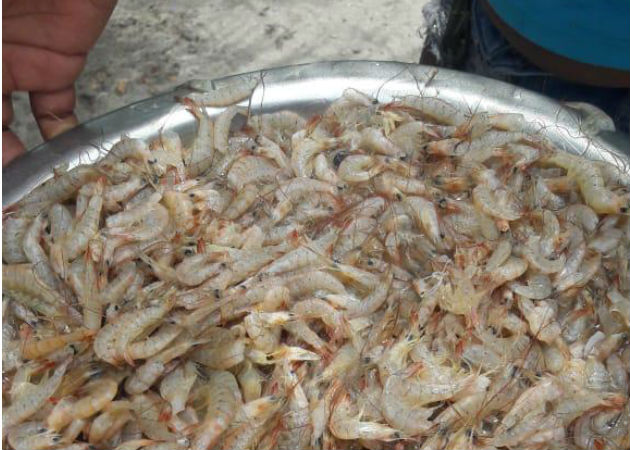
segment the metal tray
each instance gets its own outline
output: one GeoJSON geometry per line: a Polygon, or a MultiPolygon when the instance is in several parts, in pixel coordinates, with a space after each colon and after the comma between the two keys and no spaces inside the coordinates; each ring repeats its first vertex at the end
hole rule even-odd
{"type": "MultiPolygon", "coordinates": [[[[305,115],[321,112],[331,101],[339,97],[346,88],[351,87],[365,92],[383,103],[405,95],[419,95],[437,97],[471,112],[521,112],[529,123],[530,131],[543,134],[560,148],[596,160],[605,160],[618,166],[630,178],[630,141],[627,135],[611,131],[601,132],[594,136],[585,131],[585,118],[579,111],[568,108],[553,100],[502,82],[464,73],[418,65],[392,62],[358,61],[341,61],[308,64],[264,70],[212,80],[194,80],[176,88],[172,91],[130,105],[85,123],[28,152],[3,169],[3,207],[13,203],[52,175],[52,167],[66,163],[72,166],[94,162],[108,150],[123,134],[131,137],[147,139],[156,137],[161,130],[169,129],[179,132],[186,144],[194,135],[196,120],[176,99],[192,91],[214,89],[240,83],[257,83],[250,102],[253,113],[290,109],[305,115]]],[[[222,109],[208,108],[209,115],[217,115],[222,109]]]]}

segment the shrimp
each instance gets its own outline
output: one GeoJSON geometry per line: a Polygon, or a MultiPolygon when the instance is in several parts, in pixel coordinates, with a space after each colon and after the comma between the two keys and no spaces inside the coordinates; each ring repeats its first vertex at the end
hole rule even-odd
{"type": "Polygon", "coordinates": [[[285,389],[288,398],[287,402],[288,410],[283,416],[281,421],[284,429],[278,437],[278,443],[277,448],[284,449],[296,449],[307,448],[311,440],[311,423],[308,399],[297,375],[289,366],[289,362],[283,362],[283,368],[285,389]]]}
{"type": "Polygon", "coordinates": [[[399,438],[401,435],[399,431],[386,425],[374,422],[364,422],[360,420],[362,415],[350,400],[348,393],[341,393],[333,406],[328,425],[330,430],[334,436],[340,439],[371,439],[387,441],[399,438]]]}
{"type": "Polygon", "coordinates": [[[324,154],[321,153],[314,157],[314,169],[315,177],[320,180],[332,184],[336,185],[340,182],[334,170],[330,167],[327,159],[324,154]]]}
{"type": "Polygon", "coordinates": [[[27,217],[14,216],[11,215],[3,217],[2,234],[2,257],[5,263],[10,264],[26,263],[27,259],[22,244],[31,219],[27,217]]]}
{"type": "Polygon", "coordinates": [[[242,189],[244,185],[252,183],[264,183],[274,181],[278,173],[278,169],[266,158],[252,155],[239,158],[231,167],[227,174],[228,185],[232,188],[238,190],[242,189]]]}
{"type": "Polygon", "coordinates": [[[382,276],[381,281],[369,295],[361,301],[357,308],[348,308],[345,313],[348,318],[356,318],[371,314],[380,308],[385,301],[392,285],[393,277],[393,273],[390,267],[382,276]]]}
{"type": "Polygon", "coordinates": [[[110,439],[123,428],[126,423],[132,419],[132,414],[130,413],[131,403],[125,400],[120,401],[113,401],[104,409],[106,410],[94,419],[89,429],[88,441],[92,444],[96,444],[110,439]]]}
{"type": "Polygon", "coordinates": [[[69,344],[76,342],[90,339],[97,332],[94,330],[79,328],[66,335],[60,335],[48,338],[37,340],[30,340],[24,343],[21,350],[22,352],[22,356],[27,359],[37,359],[59,350],[69,344]]]}
{"type": "Polygon", "coordinates": [[[311,177],[313,170],[312,161],[318,154],[331,148],[337,143],[337,139],[315,139],[307,136],[302,132],[298,132],[292,136],[291,143],[292,148],[290,164],[296,177],[311,177]]]}
{"type": "Polygon", "coordinates": [[[61,175],[50,179],[41,184],[15,204],[14,207],[19,209],[21,213],[24,217],[34,217],[51,205],[57,203],[61,203],[67,200],[82,186],[97,179],[100,175],[96,168],[88,166],[78,166],[67,171],[61,175]]]}
{"type": "Polygon", "coordinates": [[[217,86],[213,81],[209,83],[204,80],[194,80],[189,83],[191,88],[203,91],[190,93],[186,97],[194,102],[204,106],[219,107],[224,107],[236,104],[250,97],[258,85],[258,80],[251,78],[245,78],[241,77],[238,81],[227,84],[221,84],[217,86]]]}
{"type": "Polygon", "coordinates": [[[136,420],[142,432],[150,439],[157,441],[176,441],[178,436],[168,430],[166,423],[162,418],[165,413],[164,409],[167,404],[155,393],[150,391],[145,394],[133,395],[131,402],[131,406],[136,420]]]}
{"type": "Polygon", "coordinates": [[[196,367],[194,363],[189,361],[183,366],[179,366],[172,372],[163,378],[159,388],[161,397],[170,403],[171,407],[171,412],[175,415],[184,410],[191,390],[198,376],[196,367]]]}
{"type": "Polygon", "coordinates": [[[100,187],[90,199],[85,211],[73,228],[70,233],[66,234],[59,242],[51,245],[51,258],[58,267],[64,267],[64,261],[71,261],[80,255],[86,250],[89,240],[98,232],[103,203],[102,190],[102,183],[100,187]]]}
{"type": "Polygon", "coordinates": [[[39,385],[30,385],[22,391],[22,394],[12,402],[10,406],[4,409],[2,416],[2,422],[3,434],[10,427],[22,422],[37,412],[54,393],[62,382],[64,375],[71,360],[67,359],[55,368],[53,375],[41,381],[39,385]]]}
{"type": "Polygon", "coordinates": [[[292,313],[282,312],[252,312],[245,317],[243,324],[248,335],[252,341],[252,345],[256,348],[267,353],[272,352],[279,343],[280,339],[280,330],[277,326],[285,323],[293,318],[292,313]]]}
{"type": "Polygon", "coordinates": [[[7,439],[12,448],[16,450],[41,450],[53,447],[60,442],[61,437],[57,434],[43,426],[42,422],[26,422],[11,428],[8,432],[7,439]]]}
{"type": "Polygon", "coordinates": [[[171,308],[174,303],[174,296],[167,296],[165,300],[159,305],[146,308],[142,310],[126,312],[120,315],[115,322],[107,324],[99,330],[95,338],[93,348],[97,357],[113,365],[119,364],[122,358],[126,359],[129,364],[133,365],[131,360],[126,352],[129,344],[147,328],[158,322],[171,308]]]}
{"type": "Polygon", "coordinates": [[[478,185],[473,190],[472,195],[475,206],[483,213],[496,218],[508,221],[518,220],[522,215],[521,207],[515,199],[511,199],[508,192],[500,189],[493,192],[488,186],[482,185],[478,185]]]}
{"type": "Polygon", "coordinates": [[[100,411],[111,403],[118,390],[118,382],[111,378],[101,378],[90,382],[82,387],[81,391],[89,394],[76,401],[64,402],[60,402],[55,406],[46,420],[48,427],[54,430],[60,430],[75,419],[85,419],[100,411]]]}
{"type": "Polygon", "coordinates": [[[517,399],[511,408],[502,419],[495,434],[499,435],[503,432],[513,427],[523,419],[527,414],[545,407],[544,406],[545,402],[549,402],[561,397],[564,391],[556,379],[549,377],[545,377],[533,386],[524,391],[517,399]]]}
{"type": "Polygon", "coordinates": [[[193,214],[193,204],[189,196],[181,192],[167,191],[163,194],[162,201],[168,210],[177,230],[190,231],[195,226],[193,214]]]}
{"type": "Polygon", "coordinates": [[[487,271],[491,271],[495,270],[504,263],[505,263],[510,256],[512,252],[512,246],[509,240],[501,240],[497,245],[495,249],[492,254],[486,262],[485,269],[487,271]]]}
{"type": "Polygon", "coordinates": [[[337,175],[344,181],[350,183],[359,183],[367,181],[373,178],[385,170],[385,166],[381,163],[375,157],[366,155],[355,154],[347,157],[342,161],[338,168],[337,175]]]}
{"type": "Polygon", "coordinates": [[[234,394],[239,391],[237,382],[235,378],[230,372],[224,371],[211,372],[208,382],[196,395],[203,403],[205,407],[205,419],[198,427],[191,444],[192,450],[204,450],[213,447],[217,442],[219,437],[229,426],[236,414],[240,401],[239,397],[234,394]]]}
{"type": "Polygon", "coordinates": [[[581,159],[567,153],[561,152],[557,152],[545,158],[545,162],[564,168],[568,172],[568,176],[575,179],[587,205],[591,207],[596,213],[603,214],[612,214],[627,213],[630,207],[630,199],[626,196],[620,196],[606,188],[604,179],[598,166],[590,163],[590,161],[581,159]]]}
{"type": "Polygon", "coordinates": [[[361,139],[359,143],[360,147],[373,152],[384,155],[396,157],[402,155],[404,152],[391,140],[384,136],[380,130],[368,126],[361,131],[361,139]]]}
{"type": "Polygon", "coordinates": [[[99,301],[103,305],[117,305],[124,299],[125,294],[132,285],[137,276],[137,268],[135,263],[128,263],[123,266],[117,276],[102,287],[98,296],[99,301]]]}
{"type": "Polygon", "coordinates": [[[245,339],[235,339],[229,331],[224,336],[220,336],[217,341],[198,348],[190,356],[191,359],[210,368],[217,370],[226,370],[231,368],[242,362],[245,357],[245,339]]]}
{"type": "Polygon", "coordinates": [[[249,359],[246,358],[241,369],[238,373],[237,378],[243,395],[243,399],[246,403],[260,398],[262,394],[262,387],[264,379],[262,374],[249,359]]]}
{"type": "Polygon", "coordinates": [[[143,140],[137,139],[132,139],[124,136],[120,141],[113,145],[111,149],[107,153],[98,163],[101,166],[110,166],[119,161],[123,161],[129,159],[134,160],[141,163],[146,164],[150,158],[150,152],[148,146],[143,140]]]}
{"type": "Polygon", "coordinates": [[[408,197],[404,200],[407,206],[418,227],[424,229],[428,236],[434,244],[441,246],[442,244],[444,233],[441,233],[437,212],[433,203],[421,197],[408,197]]]}
{"type": "Polygon", "coordinates": [[[227,431],[221,448],[225,450],[232,449],[240,449],[255,448],[266,430],[264,426],[271,418],[284,404],[284,398],[277,396],[266,396],[243,405],[236,415],[231,429],[227,431]]]}
{"type": "Polygon", "coordinates": [[[110,236],[123,238],[129,241],[146,241],[157,238],[165,232],[170,223],[170,216],[168,210],[160,204],[152,204],[146,213],[140,218],[136,224],[128,227],[114,227],[106,229],[105,232],[110,236]]]}
{"type": "Polygon", "coordinates": [[[247,184],[237,194],[224,212],[223,214],[225,218],[232,220],[236,219],[243,215],[254,203],[258,197],[258,189],[252,184],[247,184]]]}
{"type": "Polygon", "coordinates": [[[411,113],[417,113],[439,123],[457,126],[463,124],[466,120],[465,115],[454,106],[447,102],[436,97],[414,96],[405,96],[400,102],[390,105],[395,108],[398,107],[404,107],[409,108],[411,113]]]}
{"type": "Polygon", "coordinates": [[[560,326],[555,320],[555,313],[550,305],[546,301],[542,300],[535,304],[530,300],[524,297],[519,297],[518,302],[519,308],[525,317],[529,325],[531,333],[538,339],[547,343],[552,343],[560,336],[561,332],[560,326]]]}
{"type": "Polygon", "coordinates": [[[423,181],[412,177],[407,177],[388,171],[378,176],[374,179],[374,185],[377,192],[386,195],[391,198],[395,198],[401,194],[399,193],[416,196],[426,194],[427,188],[423,181]]]}
{"type": "Polygon", "coordinates": [[[238,114],[247,115],[247,109],[237,106],[231,106],[222,111],[215,120],[214,127],[214,144],[215,150],[224,155],[229,149],[228,139],[230,128],[233,120],[238,114]]]}
{"type": "Polygon", "coordinates": [[[137,222],[152,208],[154,204],[159,202],[162,198],[162,194],[158,192],[154,192],[148,196],[148,198],[139,205],[130,207],[124,211],[118,213],[107,217],[105,221],[106,226],[110,228],[113,227],[120,227],[130,225],[137,222]]]}
{"type": "Polygon", "coordinates": [[[49,213],[50,225],[50,236],[53,243],[58,241],[71,230],[73,221],[71,213],[65,205],[59,204],[54,204],[50,209],[49,213]]]}
{"type": "Polygon", "coordinates": [[[22,293],[27,296],[41,299],[43,301],[58,308],[62,309],[67,303],[60,293],[51,289],[37,276],[33,267],[31,264],[17,264],[13,265],[2,265],[2,271],[3,289],[7,292],[11,292],[22,293]]]}

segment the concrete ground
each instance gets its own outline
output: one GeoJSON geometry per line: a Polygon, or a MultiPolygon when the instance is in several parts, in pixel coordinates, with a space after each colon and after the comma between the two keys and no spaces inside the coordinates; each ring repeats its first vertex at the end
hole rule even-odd
{"type": "MultiPolygon", "coordinates": [[[[422,7],[429,0],[348,0],[343,2],[332,0],[266,0],[188,0],[184,1],[120,0],[103,34],[90,55],[86,67],[77,83],[77,113],[80,120],[87,120],[125,105],[167,90],[192,78],[212,78],[270,67],[326,60],[364,59],[415,62],[419,60],[423,40],[421,36],[423,23],[422,7]]],[[[16,121],[12,127],[30,149],[42,142],[34,121],[29,115],[27,95],[21,93],[15,96],[16,121]]]]}

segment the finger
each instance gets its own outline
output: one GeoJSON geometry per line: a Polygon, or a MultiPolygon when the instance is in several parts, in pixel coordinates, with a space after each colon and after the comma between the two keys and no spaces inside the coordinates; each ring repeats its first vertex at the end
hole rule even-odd
{"type": "Polygon", "coordinates": [[[48,140],[74,127],[79,123],[74,113],[75,99],[75,94],[74,85],[65,89],[53,92],[31,92],[30,97],[31,109],[44,139],[48,140]]]}
{"type": "Polygon", "coordinates": [[[76,80],[85,64],[85,55],[73,55],[63,54],[40,48],[15,45],[3,42],[2,86],[3,94],[15,91],[55,91],[65,88],[76,80]]]}
{"type": "Polygon", "coordinates": [[[10,131],[9,126],[13,119],[13,112],[12,103],[10,95],[3,95],[2,100],[2,126],[3,130],[2,137],[2,165],[4,166],[24,152],[24,147],[15,134],[10,131]]]}
{"type": "Polygon", "coordinates": [[[25,151],[24,146],[14,133],[9,130],[3,128],[2,137],[2,167],[7,166],[6,165],[25,151]]]}

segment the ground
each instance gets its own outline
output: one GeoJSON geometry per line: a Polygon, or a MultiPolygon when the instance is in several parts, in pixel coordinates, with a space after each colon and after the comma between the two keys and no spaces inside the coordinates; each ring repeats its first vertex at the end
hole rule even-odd
{"type": "MultiPolygon", "coordinates": [[[[415,62],[419,60],[422,42],[422,7],[428,0],[367,0],[363,1],[307,0],[280,1],[242,0],[227,1],[213,0],[162,1],[146,0],[120,0],[106,29],[90,55],[86,67],[77,83],[77,113],[81,122],[169,89],[192,78],[212,78],[270,67],[326,60],[364,59],[415,62]]],[[[28,97],[21,93],[15,96],[16,121],[12,127],[30,149],[42,142],[33,119],[28,115],[28,97]]]]}

